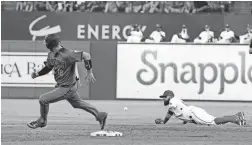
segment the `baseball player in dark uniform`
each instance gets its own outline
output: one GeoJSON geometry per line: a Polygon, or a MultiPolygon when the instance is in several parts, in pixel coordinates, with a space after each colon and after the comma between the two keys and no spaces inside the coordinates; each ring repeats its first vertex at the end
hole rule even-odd
{"type": "Polygon", "coordinates": [[[57,102],[61,100],[66,100],[75,108],[82,109],[90,113],[95,116],[96,120],[100,123],[101,129],[102,131],[105,125],[108,113],[104,112],[99,112],[95,107],[88,103],[83,101],[80,97],[77,91],[78,90],[78,86],[76,74],[76,68],[75,70],[76,63],[84,60],[85,64],[85,68],[87,69],[87,74],[86,79],[90,82],[94,82],[95,80],[94,76],[92,72],[92,64],[90,54],[82,51],[74,51],[67,49],[60,45],[60,40],[58,36],[54,34],[49,34],[45,39],[46,46],[50,51],[48,55],[47,61],[44,63],[46,64],[44,68],[38,72],[34,72],[32,75],[33,79],[40,76],[44,75],[48,73],[52,70],[54,71],[54,77],[57,84],[55,89],[51,91],[40,96],[39,100],[40,106],[40,117],[35,121],[33,121],[27,124],[30,128],[34,129],[40,127],[45,127],[47,124],[47,117],[49,110],[49,104],[52,103],[57,102]]]}

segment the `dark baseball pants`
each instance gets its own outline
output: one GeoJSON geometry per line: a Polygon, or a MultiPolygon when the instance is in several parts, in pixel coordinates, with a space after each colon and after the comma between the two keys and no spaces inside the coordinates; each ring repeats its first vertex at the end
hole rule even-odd
{"type": "Polygon", "coordinates": [[[49,104],[63,100],[67,100],[74,108],[77,108],[82,109],[94,115],[96,119],[97,120],[98,120],[99,112],[95,107],[88,103],[82,100],[77,92],[79,83],[76,83],[76,84],[70,87],[60,87],[56,88],[53,90],[40,96],[39,100],[40,106],[40,111],[41,117],[44,121],[46,124],[47,120],[47,116],[49,111],[49,104]]]}

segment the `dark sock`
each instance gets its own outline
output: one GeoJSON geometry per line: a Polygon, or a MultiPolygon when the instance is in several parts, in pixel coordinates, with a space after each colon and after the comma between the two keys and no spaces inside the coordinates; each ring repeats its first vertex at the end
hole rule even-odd
{"type": "Polygon", "coordinates": [[[237,116],[235,115],[229,115],[231,116],[226,116],[214,118],[216,119],[214,120],[217,125],[221,124],[225,124],[230,122],[233,123],[238,124],[237,121],[237,116]]]}
{"type": "Polygon", "coordinates": [[[45,104],[40,103],[40,110],[41,118],[44,120],[41,122],[46,123],[47,121],[47,117],[49,110],[49,104],[45,105],[45,104]]]}

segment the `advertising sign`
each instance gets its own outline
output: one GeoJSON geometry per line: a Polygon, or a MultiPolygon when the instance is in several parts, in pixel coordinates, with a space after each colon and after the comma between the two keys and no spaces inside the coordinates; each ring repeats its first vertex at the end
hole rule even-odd
{"type": "Polygon", "coordinates": [[[53,72],[50,72],[49,74],[33,79],[32,80],[31,75],[33,72],[41,70],[44,66],[44,62],[47,58],[47,53],[39,53],[19,52],[2,52],[1,55],[1,86],[4,87],[54,87],[56,83],[55,82],[53,76],[53,72]]]}
{"type": "Polygon", "coordinates": [[[201,100],[247,100],[252,101],[252,57],[248,52],[248,45],[206,45],[184,44],[121,44],[119,43],[117,47],[117,98],[146,99],[158,99],[158,96],[168,89],[174,91],[175,95],[182,99],[201,100]]]}

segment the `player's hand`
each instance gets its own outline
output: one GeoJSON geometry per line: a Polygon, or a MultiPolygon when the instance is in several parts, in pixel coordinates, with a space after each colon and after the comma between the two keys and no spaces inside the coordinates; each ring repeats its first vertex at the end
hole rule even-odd
{"type": "Polygon", "coordinates": [[[86,79],[88,83],[89,82],[94,83],[96,80],[92,72],[91,71],[87,71],[87,76],[86,74],[85,81],[86,79]]]}
{"type": "Polygon", "coordinates": [[[188,122],[187,121],[183,121],[183,124],[187,124],[188,122]]]}
{"type": "Polygon", "coordinates": [[[37,72],[33,72],[31,75],[31,76],[33,79],[39,76],[37,72]]]}
{"type": "Polygon", "coordinates": [[[155,120],[155,123],[158,124],[164,124],[164,121],[161,119],[159,118],[155,120]]]}

